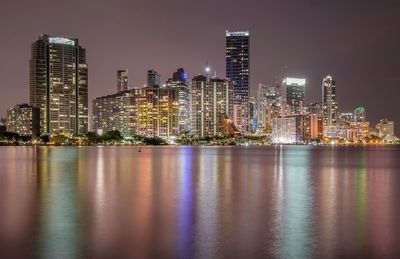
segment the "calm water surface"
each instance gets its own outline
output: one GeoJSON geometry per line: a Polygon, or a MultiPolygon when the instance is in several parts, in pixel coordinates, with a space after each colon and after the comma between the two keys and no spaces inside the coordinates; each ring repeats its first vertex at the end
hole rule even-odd
{"type": "Polygon", "coordinates": [[[133,147],[0,147],[0,258],[400,258],[400,147],[340,147],[279,146],[270,147],[143,147],[141,154],[133,147]]]}

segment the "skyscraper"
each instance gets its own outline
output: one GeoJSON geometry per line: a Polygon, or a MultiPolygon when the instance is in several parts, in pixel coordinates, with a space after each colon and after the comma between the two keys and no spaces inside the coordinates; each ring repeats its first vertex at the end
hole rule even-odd
{"type": "Polygon", "coordinates": [[[283,98],[290,107],[292,113],[300,113],[303,106],[304,105],[305,93],[306,80],[301,78],[288,78],[290,77],[283,79],[282,90],[282,96],[283,98]]]}
{"type": "Polygon", "coordinates": [[[277,87],[273,86],[269,86],[260,84],[257,93],[257,126],[259,133],[263,133],[271,129],[272,122],[272,118],[278,117],[282,115],[282,98],[277,87]]]}
{"type": "Polygon", "coordinates": [[[40,118],[41,132],[52,135],[62,134],[66,135],[87,133],[88,127],[88,67],[86,61],[86,50],[79,45],[79,40],[75,39],[45,35],[41,35],[38,40],[33,43],[31,48],[30,71],[30,103],[32,107],[40,108],[40,118]]]}
{"type": "Polygon", "coordinates": [[[206,77],[202,75],[193,77],[191,85],[191,110],[192,114],[191,119],[191,134],[196,137],[216,136],[217,135],[221,136],[225,134],[225,129],[224,124],[233,116],[233,87],[231,81],[217,78],[210,78],[208,82],[206,77]]]}
{"type": "Polygon", "coordinates": [[[119,92],[128,90],[128,69],[125,69],[121,70],[117,70],[117,91],[119,92]]]}
{"type": "Polygon", "coordinates": [[[161,75],[156,71],[152,69],[147,71],[147,86],[152,87],[157,86],[161,86],[161,75]]]}
{"type": "Polygon", "coordinates": [[[190,127],[190,105],[189,86],[186,80],[187,76],[183,68],[179,68],[173,75],[166,83],[168,95],[169,116],[168,117],[168,137],[173,136],[179,136],[181,133],[189,131],[190,127]]]}
{"type": "Polygon", "coordinates": [[[334,124],[336,124],[338,115],[337,110],[338,112],[338,105],[336,101],[336,87],[335,82],[332,78],[332,76],[328,75],[323,79],[322,86],[322,103],[323,111],[324,125],[325,127],[330,126],[334,124]]]}
{"type": "Polygon", "coordinates": [[[366,110],[365,108],[360,106],[361,107],[356,108],[354,112],[354,122],[365,122],[366,120],[366,110]]]}
{"type": "Polygon", "coordinates": [[[248,107],[250,79],[250,36],[248,31],[242,31],[232,32],[226,31],[226,78],[233,82],[235,110],[235,118],[233,118],[236,125],[240,131],[245,132],[248,130],[248,107]]]}

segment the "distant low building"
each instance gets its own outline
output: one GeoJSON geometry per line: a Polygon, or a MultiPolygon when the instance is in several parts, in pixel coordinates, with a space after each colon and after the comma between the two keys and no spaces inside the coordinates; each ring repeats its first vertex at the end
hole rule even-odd
{"type": "Polygon", "coordinates": [[[290,116],[282,117],[272,119],[272,143],[285,143],[289,144],[294,143],[306,143],[311,141],[312,135],[312,129],[311,116],[307,115],[294,115],[290,116]]]}
{"type": "Polygon", "coordinates": [[[35,108],[25,103],[23,104],[18,104],[12,107],[7,110],[7,131],[10,132],[16,133],[22,136],[31,136],[34,138],[38,138],[40,135],[40,108],[35,108]]]}
{"type": "Polygon", "coordinates": [[[394,131],[394,121],[390,121],[387,119],[381,119],[377,125],[376,124],[376,129],[378,133],[378,136],[382,138],[392,138],[395,136],[394,131]]]}

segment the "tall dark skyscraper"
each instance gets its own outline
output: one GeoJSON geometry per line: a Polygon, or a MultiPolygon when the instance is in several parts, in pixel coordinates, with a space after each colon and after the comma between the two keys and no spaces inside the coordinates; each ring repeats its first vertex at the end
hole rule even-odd
{"type": "Polygon", "coordinates": [[[38,40],[33,43],[31,47],[30,72],[30,103],[32,107],[40,108],[40,120],[41,132],[52,135],[62,134],[66,135],[77,134],[82,134],[88,132],[88,67],[86,61],[86,50],[79,45],[79,40],[75,39],[45,35],[41,35],[38,40]]]}
{"type": "Polygon", "coordinates": [[[128,70],[126,69],[122,69],[124,70],[117,70],[117,91],[119,92],[128,90],[128,70]]]}
{"type": "Polygon", "coordinates": [[[249,89],[250,84],[249,80],[250,70],[250,36],[248,31],[236,32],[232,32],[226,31],[226,78],[233,82],[234,94],[234,117],[233,119],[235,124],[241,132],[245,132],[248,130],[249,120],[248,111],[249,89]]]}

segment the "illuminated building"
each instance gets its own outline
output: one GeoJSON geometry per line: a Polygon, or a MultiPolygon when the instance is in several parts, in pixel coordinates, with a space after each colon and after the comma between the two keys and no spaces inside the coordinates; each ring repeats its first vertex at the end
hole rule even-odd
{"type": "Polygon", "coordinates": [[[137,115],[136,99],[137,94],[137,90],[129,90],[120,92],[116,94],[99,97],[93,100],[93,129],[97,134],[101,135],[109,131],[113,131],[118,130],[125,136],[135,135],[137,129],[136,125],[137,115]]]}
{"type": "Polygon", "coordinates": [[[167,138],[168,136],[168,95],[167,88],[161,88],[157,86],[152,87],[148,87],[137,89],[137,134],[142,136],[155,137],[155,136],[167,138]]]}
{"type": "Polygon", "coordinates": [[[126,69],[122,70],[117,70],[117,92],[120,92],[128,90],[128,70],[126,69]]]}
{"type": "Polygon", "coordinates": [[[322,86],[322,105],[323,109],[324,125],[326,127],[337,123],[337,115],[338,105],[336,101],[336,87],[335,82],[329,74],[328,76],[327,76],[323,79],[322,86]]]}
{"type": "Polygon", "coordinates": [[[310,134],[311,139],[322,139],[323,137],[323,128],[324,130],[323,123],[323,117],[316,114],[310,114],[310,134]]]}
{"type": "Polygon", "coordinates": [[[250,78],[250,36],[248,31],[234,32],[226,31],[226,76],[228,80],[232,81],[234,90],[235,114],[233,119],[236,126],[243,133],[248,130],[248,109],[250,78]]]}
{"type": "Polygon", "coordinates": [[[250,96],[249,99],[249,120],[250,130],[253,134],[256,131],[257,127],[257,97],[255,96],[250,96]]]}
{"type": "Polygon", "coordinates": [[[7,131],[10,132],[17,133],[23,136],[31,136],[34,138],[38,138],[40,135],[40,112],[39,108],[35,108],[26,104],[19,104],[7,110],[7,131]]]}
{"type": "Polygon", "coordinates": [[[376,124],[376,128],[378,132],[378,136],[382,138],[392,138],[395,136],[394,133],[394,121],[390,121],[387,119],[381,119],[377,125],[376,124]]]}
{"type": "Polygon", "coordinates": [[[147,85],[148,87],[161,86],[161,75],[156,71],[152,69],[147,71],[147,85]]]}
{"type": "Polygon", "coordinates": [[[365,122],[366,120],[366,109],[363,107],[359,107],[355,109],[354,114],[354,122],[365,122]]]}
{"type": "Polygon", "coordinates": [[[196,137],[202,137],[219,135],[220,136],[224,135],[224,121],[233,117],[233,86],[230,80],[216,78],[212,78],[207,81],[206,77],[202,75],[193,77],[191,84],[191,134],[196,137]]]}
{"type": "Polygon", "coordinates": [[[311,117],[308,115],[292,115],[290,116],[274,118],[272,120],[272,143],[306,143],[310,141],[312,137],[312,130],[311,117]]]}
{"type": "Polygon", "coordinates": [[[282,94],[283,100],[289,105],[292,114],[299,113],[301,113],[302,109],[304,105],[305,93],[306,81],[305,79],[297,78],[288,78],[290,77],[283,79],[282,90],[282,94]]]}
{"type": "Polygon", "coordinates": [[[190,105],[189,86],[187,82],[187,75],[183,68],[179,68],[174,74],[173,72],[173,77],[166,82],[166,84],[168,95],[168,132],[167,134],[168,138],[174,136],[178,136],[183,133],[189,131],[190,127],[190,105]]]}
{"type": "Polygon", "coordinates": [[[282,100],[279,91],[277,87],[272,87],[260,84],[257,93],[257,128],[260,133],[263,133],[271,129],[272,119],[276,117],[282,116],[282,100]]]}
{"type": "Polygon", "coordinates": [[[348,125],[352,123],[353,121],[354,123],[354,114],[352,113],[340,113],[338,117],[338,121],[337,119],[338,124],[343,125],[348,125]]]}
{"type": "Polygon", "coordinates": [[[344,139],[353,142],[359,142],[363,141],[368,137],[370,130],[369,122],[352,122],[348,124],[337,124],[325,127],[325,137],[328,137],[334,139],[344,139]]]}
{"type": "Polygon", "coordinates": [[[55,135],[60,134],[69,135],[86,133],[88,129],[88,70],[86,60],[86,50],[79,45],[78,39],[74,39],[41,35],[38,40],[33,43],[31,48],[30,71],[30,105],[40,109],[40,119],[41,131],[46,134],[55,135]]]}

